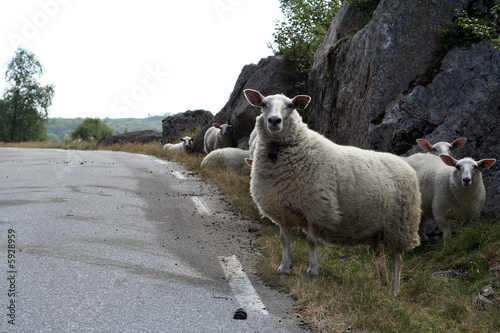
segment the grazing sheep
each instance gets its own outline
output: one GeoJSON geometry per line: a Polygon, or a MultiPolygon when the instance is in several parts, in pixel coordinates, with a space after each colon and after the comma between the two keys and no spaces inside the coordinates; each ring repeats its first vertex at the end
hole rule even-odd
{"type": "Polygon", "coordinates": [[[201,167],[208,165],[217,165],[221,167],[224,167],[233,169],[239,173],[244,174],[250,174],[250,169],[249,165],[245,161],[245,159],[250,157],[249,151],[237,148],[227,147],[212,151],[205,157],[201,163],[201,167]]]}
{"type": "Polygon", "coordinates": [[[451,219],[468,221],[479,217],[485,201],[485,190],[480,169],[488,169],[495,163],[496,159],[484,159],[477,162],[470,158],[465,158],[457,160],[447,154],[435,155],[423,153],[418,153],[404,159],[416,170],[419,181],[419,185],[422,197],[422,219],[419,232],[423,242],[428,241],[425,231],[425,218],[434,218],[443,233],[444,243],[451,235],[451,219]]]}
{"type": "Polygon", "coordinates": [[[182,142],[175,144],[168,143],[164,145],[163,150],[168,150],[172,151],[176,153],[185,152],[192,152],[193,150],[193,139],[188,136],[185,137],[180,139],[182,142]]]}
{"type": "Polygon", "coordinates": [[[423,150],[438,156],[442,154],[450,155],[450,152],[456,150],[460,149],[465,143],[468,139],[463,138],[454,140],[451,144],[447,142],[439,142],[433,145],[430,144],[427,140],[423,139],[418,139],[416,140],[418,144],[423,150]]]}
{"type": "Polygon", "coordinates": [[[221,125],[214,123],[212,127],[207,130],[204,136],[204,149],[207,154],[217,149],[227,147],[231,147],[233,143],[232,134],[232,125],[225,124],[221,125]]]}
{"type": "Polygon", "coordinates": [[[336,144],[308,128],[296,109],[308,105],[311,97],[300,95],[290,99],[283,95],[262,96],[258,91],[246,89],[244,93],[249,103],[254,106],[261,107],[262,113],[256,120],[257,137],[252,157],[250,192],[262,215],[266,216],[279,225],[282,244],[282,260],[278,273],[289,273],[292,266],[290,251],[290,229],[298,227],[306,232],[310,251],[310,265],[307,272],[312,275],[319,274],[320,266],[317,254],[317,242],[319,238],[332,243],[351,246],[363,244],[369,245],[374,251],[378,270],[382,285],[389,285],[382,244],[386,244],[392,251],[394,266],[390,290],[394,297],[398,294],[403,251],[419,245],[418,228],[420,217],[420,196],[416,173],[411,167],[397,156],[387,153],[382,153],[336,144]]]}

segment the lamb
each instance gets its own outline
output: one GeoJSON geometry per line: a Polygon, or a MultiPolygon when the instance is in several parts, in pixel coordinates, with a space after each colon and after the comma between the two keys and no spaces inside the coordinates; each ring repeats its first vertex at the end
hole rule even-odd
{"type": "Polygon", "coordinates": [[[244,174],[250,174],[250,169],[249,165],[245,161],[245,159],[250,157],[249,151],[237,148],[230,147],[226,147],[212,151],[205,157],[201,163],[201,167],[204,167],[208,165],[216,165],[232,169],[239,173],[244,174]]]}
{"type": "Polygon", "coordinates": [[[439,142],[433,145],[430,144],[427,140],[423,139],[418,139],[416,140],[418,144],[423,150],[438,156],[442,154],[450,155],[450,152],[462,148],[465,143],[468,139],[463,138],[454,140],[451,144],[447,142],[439,142]]]}
{"type": "Polygon", "coordinates": [[[406,162],[394,155],[338,145],[308,128],[296,109],[308,106],[310,96],[299,95],[291,99],[283,95],[273,95],[265,97],[256,90],[246,89],[244,93],[250,105],[261,107],[262,113],[256,120],[257,139],[253,143],[250,192],[262,215],[266,216],[279,225],[282,245],[282,261],[277,273],[289,274],[292,265],[290,250],[290,229],[298,227],[307,233],[307,239],[310,251],[310,265],[307,271],[309,275],[318,275],[320,268],[317,252],[317,243],[319,238],[335,244],[351,246],[366,244],[373,248],[381,281],[384,286],[389,285],[382,244],[386,244],[392,251],[394,264],[390,290],[394,297],[399,293],[403,251],[419,245],[418,227],[420,218],[420,207],[421,201],[416,173],[406,162]]]}
{"type": "Polygon", "coordinates": [[[232,125],[225,124],[221,125],[214,123],[212,127],[207,130],[204,136],[204,149],[207,154],[217,149],[227,147],[231,147],[233,143],[232,134],[232,125]]]}
{"type": "Polygon", "coordinates": [[[192,152],[193,150],[193,139],[188,136],[185,137],[180,139],[181,141],[180,143],[174,144],[168,143],[164,145],[163,149],[164,151],[168,150],[172,151],[176,153],[185,152],[192,152]]]}
{"type": "Polygon", "coordinates": [[[457,160],[446,154],[435,155],[423,153],[418,153],[404,159],[416,170],[422,197],[422,219],[419,232],[422,242],[429,241],[425,232],[425,218],[434,218],[443,233],[444,245],[447,239],[452,235],[450,219],[469,221],[479,217],[485,201],[485,190],[480,169],[488,169],[495,163],[496,159],[484,159],[477,161],[471,158],[465,158],[457,160]]]}

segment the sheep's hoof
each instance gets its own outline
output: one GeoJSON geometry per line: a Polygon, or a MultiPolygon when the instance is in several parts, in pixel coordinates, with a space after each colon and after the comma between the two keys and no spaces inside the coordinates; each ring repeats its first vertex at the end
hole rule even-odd
{"type": "Polygon", "coordinates": [[[307,274],[310,276],[318,276],[320,271],[320,269],[309,267],[307,271],[307,274]]]}
{"type": "Polygon", "coordinates": [[[282,264],[278,269],[277,271],[279,275],[280,274],[289,275],[290,273],[291,266],[287,268],[285,268],[282,264]]]}

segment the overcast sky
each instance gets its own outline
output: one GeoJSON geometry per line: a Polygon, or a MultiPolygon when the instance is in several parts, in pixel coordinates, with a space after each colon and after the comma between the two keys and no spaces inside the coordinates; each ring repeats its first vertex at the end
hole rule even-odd
{"type": "Polygon", "coordinates": [[[48,117],[98,117],[102,118],[141,117],[182,112],[186,110],[203,109],[216,113],[224,106],[244,65],[257,62],[262,58],[273,54],[266,44],[272,42],[276,21],[282,19],[278,0],[185,0],[179,1],[133,0],[32,0],[14,1],[0,0],[0,93],[4,91],[6,85],[4,77],[7,62],[13,57],[16,48],[20,46],[35,53],[45,69],[44,82],[55,84],[55,95],[48,117]]]}

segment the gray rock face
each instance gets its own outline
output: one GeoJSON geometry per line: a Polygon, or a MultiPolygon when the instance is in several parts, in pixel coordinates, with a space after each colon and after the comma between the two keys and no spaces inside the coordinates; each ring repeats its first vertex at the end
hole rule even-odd
{"type": "MultiPolygon", "coordinates": [[[[455,47],[444,55],[437,52],[437,32],[455,16],[455,9],[461,10],[473,4],[475,0],[430,1],[425,0],[405,1],[381,0],[370,21],[365,26],[366,16],[359,7],[345,4],[333,21],[327,36],[316,53],[309,79],[311,102],[311,113],[314,129],[337,143],[405,155],[421,151],[414,140],[421,137],[433,142],[453,140],[460,137],[468,138],[466,145],[454,154],[457,158],[469,156],[477,160],[484,158],[500,158],[500,52],[484,42],[468,47],[455,47]]],[[[483,211],[500,215],[500,166],[498,162],[489,170],[482,172],[488,197],[483,211]]]]}
{"type": "Polygon", "coordinates": [[[197,110],[193,111],[187,111],[183,112],[170,116],[169,116],[162,120],[163,135],[162,139],[162,143],[171,143],[176,140],[178,140],[186,134],[183,134],[187,132],[194,131],[198,127],[203,127],[213,118],[213,114],[211,112],[203,110],[197,110]]]}
{"type": "Polygon", "coordinates": [[[112,145],[116,143],[143,143],[141,144],[149,143],[155,141],[160,141],[162,137],[160,133],[156,131],[152,130],[146,130],[142,131],[137,131],[112,135],[105,136],[96,143],[106,145],[112,145]]]}
{"type": "Polygon", "coordinates": [[[249,105],[244,96],[243,90],[248,88],[258,90],[265,95],[283,93],[292,97],[298,94],[305,93],[304,89],[297,88],[298,78],[281,57],[271,56],[270,57],[261,59],[258,64],[251,64],[244,66],[238,78],[234,88],[227,103],[216,115],[212,121],[204,127],[200,133],[194,138],[194,148],[196,152],[203,153],[203,137],[207,129],[215,122],[221,124],[227,123],[233,126],[233,132],[235,141],[233,146],[245,149],[248,149],[248,140],[251,132],[255,125],[255,119],[260,113],[259,109],[249,105]]]}

